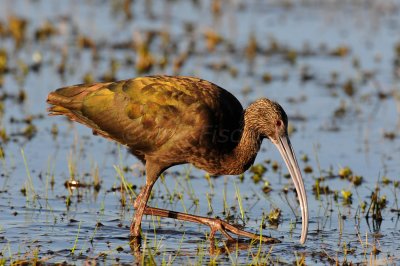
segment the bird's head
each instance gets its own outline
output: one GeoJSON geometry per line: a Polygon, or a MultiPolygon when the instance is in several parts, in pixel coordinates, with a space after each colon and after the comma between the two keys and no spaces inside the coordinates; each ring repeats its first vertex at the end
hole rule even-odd
{"type": "Polygon", "coordinates": [[[302,176],[296,157],[289,139],[287,131],[288,119],[286,114],[282,107],[279,104],[268,99],[263,98],[258,100],[251,104],[246,112],[246,123],[249,122],[258,135],[259,135],[263,138],[268,138],[276,146],[284,160],[295,185],[301,209],[302,219],[302,230],[300,243],[304,243],[306,241],[308,229],[308,204],[302,176]]]}
{"type": "Polygon", "coordinates": [[[254,130],[263,138],[267,138],[271,140],[271,141],[275,141],[279,139],[279,136],[287,135],[287,131],[288,119],[286,114],[282,107],[277,103],[265,98],[263,98],[258,100],[251,104],[247,110],[249,120],[252,120],[251,123],[254,130]]]}

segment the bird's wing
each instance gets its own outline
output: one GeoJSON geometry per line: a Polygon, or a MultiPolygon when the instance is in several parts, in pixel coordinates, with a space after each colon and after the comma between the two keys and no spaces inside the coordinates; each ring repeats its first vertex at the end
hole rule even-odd
{"type": "MultiPolygon", "coordinates": [[[[197,139],[205,145],[207,141],[210,145],[219,145],[219,148],[230,149],[237,144],[240,137],[243,117],[243,109],[239,101],[229,92],[210,82],[198,78],[190,77],[153,76],[129,80],[124,89],[131,99],[141,99],[155,104],[154,108],[150,108],[151,118],[156,118],[156,124],[164,129],[173,128],[177,130],[171,134],[192,134],[192,140],[197,139]],[[162,119],[161,116],[169,113],[163,111],[159,112],[159,108],[168,108],[172,117],[167,116],[162,119]],[[161,122],[157,122],[158,118],[161,122]],[[231,137],[235,134],[235,138],[231,137]]],[[[199,144],[194,142],[192,145],[199,144]]]]}
{"type": "MultiPolygon", "coordinates": [[[[204,130],[204,127],[216,127],[217,131],[224,127],[229,129],[233,127],[230,120],[237,120],[236,115],[243,111],[237,110],[237,100],[232,95],[209,82],[193,78],[179,77],[154,76],[109,83],[100,83],[88,85],[80,85],[62,88],[50,94],[47,101],[55,106],[49,110],[56,114],[65,114],[70,118],[86,125],[93,129],[94,133],[100,134],[130,147],[133,151],[137,150],[143,153],[148,153],[163,146],[172,139],[181,137],[189,133],[201,135],[200,129],[204,130]],[[236,102],[231,106],[225,103],[228,97],[232,97],[236,102]],[[222,107],[227,110],[218,110],[222,107]]],[[[198,136],[192,136],[193,141],[201,141],[198,136]]]]}

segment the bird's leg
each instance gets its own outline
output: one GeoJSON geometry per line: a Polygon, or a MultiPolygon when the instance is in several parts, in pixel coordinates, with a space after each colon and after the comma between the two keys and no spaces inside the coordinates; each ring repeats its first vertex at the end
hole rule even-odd
{"type": "Polygon", "coordinates": [[[277,239],[268,237],[261,235],[251,233],[240,229],[232,225],[227,222],[217,218],[211,218],[188,214],[167,210],[146,206],[144,210],[143,214],[171,218],[184,221],[188,221],[192,222],[199,223],[209,226],[211,230],[210,235],[210,241],[214,238],[216,232],[219,231],[231,241],[235,240],[228,234],[227,230],[228,231],[239,236],[242,236],[257,240],[261,240],[266,243],[277,243],[281,242],[277,239]]]}
{"type": "Polygon", "coordinates": [[[146,162],[146,183],[137,197],[134,203],[135,214],[130,227],[130,232],[131,236],[136,237],[140,237],[141,222],[143,214],[153,186],[161,172],[162,172],[163,168],[156,164],[148,162],[146,162]]]}
{"type": "Polygon", "coordinates": [[[131,236],[137,237],[140,236],[140,232],[141,222],[144,210],[152,189],[154,182],[152,183],[147,183],[147,181],[145,185],[142,189],[140,193],[137,197],[134,203],[134,207],[135,211],[134,219],[132,220],[130,228],[130,232],[131,236]]]}
{"type": "Polygon", "coordinates": [[[227,222],[217,218],[211,218],[177,212],[151,207],[147,206],[147,202],[149,198],[152,188],[158,177],[165,168],[164,168],[158,164],[147,161],[146,164],[146,183],[137,197],[134,203],[135,214],[134,219],[131,224],[130,231],[131,236],[135,238],[140,236],[141,222],[143,214],[171,218],[184,221],[199,223],[209,226],[211,230],[210,235],[210,240],[214,239],[215,234],[218,230],[230,241],[234,241],[234,239],[228,232],[253,239],[260,240],[267,243],[276,243],[280,242],[279,240],[272,238],[244,231],[232,225],[227,222]]]}

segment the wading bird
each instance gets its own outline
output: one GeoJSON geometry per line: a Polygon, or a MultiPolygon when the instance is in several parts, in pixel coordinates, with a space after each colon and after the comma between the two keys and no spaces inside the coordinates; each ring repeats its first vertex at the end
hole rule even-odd
{"type": "Polygon", "coordinates": [[[175,165],[189,163],[214,175],[238,175],[247,170],[253,163],[263,139],[268,138],[277,147],[285,162],[295,185],[301,209],[302,221],[301,243],[305,242],[308,229],[308,210],[307,199],[301,173],[293,150],[288,137],[287,128],[288,120],[286,114],[280,105],[266,98],[258,99],[244,110],[238,100],[230,93],[217,85],[201,79],[191,77],[149,76],[109,83],[84,84],[61,88],[49,94],[47,102],[52,105],[49,109],[50,115],[63,115],[92,129],[93,133],[118,142],[128,147],[131,153],[143,162],[146,168],[146,181],[134,203],[135,214],[130,227],[131,236],[140,238],[141,222],[143,214],[166,217],[208,225],[211,229],[210,240],[218,230],[230,240],[234,240],[227,231],[239,235],[270,242],[274,239],[244,231],[220,219],[187,214],[146,206],[153,186],[164,170],[175,165]]]}

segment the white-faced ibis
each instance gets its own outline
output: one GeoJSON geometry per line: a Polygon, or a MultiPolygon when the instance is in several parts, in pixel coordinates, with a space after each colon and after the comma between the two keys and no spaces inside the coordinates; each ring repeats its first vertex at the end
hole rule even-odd
{"type": "MultiPolygon", "coordinates": [[[[267,138],[275,144],[284,159],[295,185],[301,209],[302,221],[301,243],[305,242],[308,229],[308,210],[307,199],[301,173],[287,133],[288,117],[279,104],[265,98],[257,100],[244,110],[238,100],[229,92],[214,84],[201,79],[190,77],[149,76],[114,82],[76,85],[59,89],[49,94],[47,102],[54,106],[49,108],[50,115],[64,115],[91,128],[94,133],[118,142],[128,147],[131,153],[142,161],[146,168],[146,182],[134,203],[135,215],[130,228],[131,236],[140,237],[141,221],[144,214],[171,218],[205,224],[211,228],[210,238],[214,237],[216,231],[219,231],[229,239],[234,240],[227,232],[260,240],[260,235],[241,230],[220,219],[204,217],[160,209],[147,206],[147,202],[154,184],[163,171],[174,165],[189,163],[214,175],[237,175],[247,170],[253,163],[263,139],[267,138]]],[[[267,243],[273,239],[261,236],[267,243]]]]}

